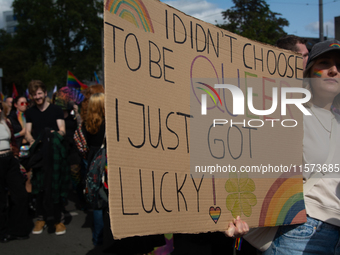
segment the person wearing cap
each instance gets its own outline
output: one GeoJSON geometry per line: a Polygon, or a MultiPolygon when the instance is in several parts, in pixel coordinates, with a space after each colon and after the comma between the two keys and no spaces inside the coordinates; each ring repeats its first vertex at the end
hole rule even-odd
{"type": "Polygon", "coordinates": [[[304,128],[303,149],[303,160],[304,198],[307,216],[307,222],[303,224],[280,226],[274,235],[274,239],[263,253],[265,255],[274,254],[278,255],[283,254],[295,255],[300,254],[340,254],[340,165],[339,151],[340,147],[340,116],[332,111],[333,107],[340,108],[340,42],[336,40],[328,40],[314,45],[310,53],[304,74],[303,84],[312,94],[311,100],[305,106],[312,115],[303,115],[304,128]]]}

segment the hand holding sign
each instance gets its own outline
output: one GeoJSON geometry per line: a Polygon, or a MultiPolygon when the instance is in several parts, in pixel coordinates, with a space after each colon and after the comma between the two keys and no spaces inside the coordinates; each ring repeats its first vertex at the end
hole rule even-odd
{"type": "Polygon", "coordinates": [[[229,221],[228,228],[224,233],[227,237],[233,237],[238,238],[248,233],[249,229],[249,228],[248,224],[240,219],[240,216],[237,216],[237,218],[230,222],[229,221]]]}

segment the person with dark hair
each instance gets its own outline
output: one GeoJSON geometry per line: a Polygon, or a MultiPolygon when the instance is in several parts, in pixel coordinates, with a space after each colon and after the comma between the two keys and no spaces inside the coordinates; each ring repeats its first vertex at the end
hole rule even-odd
{"type": "Polygon", "coordinates": [[[307,40],[304,38],[299,37],[294,35],[289,35],[279,39],[276,44],[277,47],[284,49],[290,50],[302,54],[303,62],[303,70],[305,70],[306,64],[308,60],[308,50],[306,46],[307,40]]]}
{"type": "Polygon", "coordinates": [[[67,163],[67,154],[63,144],[65,132],[65,128],[64,113],[60,107],[49,103],[47,100],[47,93],[46,88],[43,82],[38,80],[32,80],[29,84],[29,92],[35,104],[33,107],[26,111],[26,139],[31,145],[30,151],[31,153],[29,165],[33,170],[33,176],[31,180],[32,186],[32,193],[37,195],[36,202],[36,207],[38,219],[32,232],[34,234],[41,234],[45,226],[48,216],[54,216],[55,235],[61,235],[66,233],[66,227],[61,221],[63,205],[63,200],[67,198],[68,187],[70,176],[69,167],[67,163]]]}
{"type": "Polygon", "coordinates": [[[27,203],[28,199],[26,190],[25,189],[25,180],[20,171],[18,157],[19,151],[16,144],[13,133],[13,130],[10,124],[6,119],[3,109],[4,102],[0,102],[0,242],[4,243],[13,240],[21,240],[29,238],[27,228],[27,220],[28,210],[27,203]],[[10,197],[12,204],[10,212],[7,211],[7,196],[8,190],[10,193],[10,197]]]}
{"type": "Polygon", "coordinates": [[[16,142],[19,148],[22,144],[26,131],[26,122],[25,111],[27,110],[28,102],[27,104],[27,99],[23,96],[17,96],[13,101],[13,105],[9,115],[8,116],[14,131],[14,135],[16,139],[16,142]]]}

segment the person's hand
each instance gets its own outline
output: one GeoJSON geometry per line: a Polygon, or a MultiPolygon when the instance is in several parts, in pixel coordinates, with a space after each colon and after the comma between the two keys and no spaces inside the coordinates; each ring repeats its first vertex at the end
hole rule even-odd
{"type": "Polygon", "coordinates": [[[224,234],[228,237],[232,237],[237,238],[241,237],[247,233],[248,233],[249,229],[249,228],[248,224],[240,219],[240,216],[237,216],[237,218],[230,222],[229,221],[228,227],[226,231],[224,231],[224,234]]]}
{"type": "Polygon", "coordinates": [[[33,138],[29,143],[30,145],[31,146],[35,141],[33,138]]]}

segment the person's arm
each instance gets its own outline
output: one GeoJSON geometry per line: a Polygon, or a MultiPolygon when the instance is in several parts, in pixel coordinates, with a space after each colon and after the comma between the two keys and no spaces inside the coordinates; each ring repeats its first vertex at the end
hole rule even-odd
{"type": "Polygon", "coordinates": [[[24,127],[21,128],[23,129],[19,132],[14,134],[15,138],[23,136],[25,136],[26,132],[26,128],[24,127]]]}
{"type": "Polygon", "coordinates": [[[11,149],[13,153],[14,156],[18,158],[19,154],[19,149],[16,143],[16,141],[14,135],[13,128],[9,120],[7,120],[6,123],[9,129],[10,129],[11,135],[10,141],[11,149]]]}
{"type": "Polygon", "coordinates": [[[224,233],[227,237],[231,237],[238,238],[248,233],[249,229],[249,228],[248,224],[240,219],[240,216],[237,216],[237,218],[230,222],[228,226],[228,228],[224,233]]]}
{"type": "Polygon", "coordinates": [[[28,122],[27,124],[26,122],[26,129],[25,138],[29,143],[31,145],[33,144],[35,140],[34,139],[31,133],[32,129],[32,123],[28,122]]]}
{"type": "Polygon", "coordinates": [[[64,119],[58,119],[56,120],[59,131],[57,132],[62,136],[64,136],[66,132],[65,126],[65,122],[64,119]]]}
{"type": "Polygon", "coordinates": [[[81,123],[82,122],[81,117],[79,113],[79,110],[78,105],[74,104],[73,109],[74,109],[75,117],[76,120],[77,122],[78,127],[81,123]]]}

